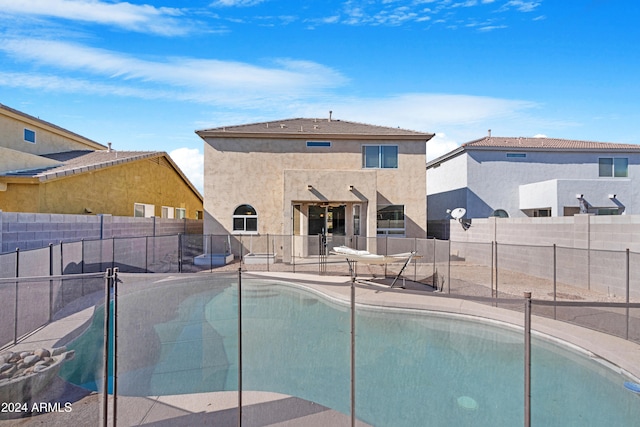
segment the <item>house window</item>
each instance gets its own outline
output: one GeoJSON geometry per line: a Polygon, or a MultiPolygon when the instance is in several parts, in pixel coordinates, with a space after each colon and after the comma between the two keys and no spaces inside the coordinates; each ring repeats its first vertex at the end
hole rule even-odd
{"type": "Polygon", "coordinates": [[[506,156],[508,158],[526,158],[527,156],[527,154],[525,153],[507,153],[506,156]]]}
{"type": "Polygon", "coordinates": [[[181,219],[187,218],[186,217],[186,209],[184,208],[176,208],[175,210],[176,218],[181,219]]]}
{"type": "Polygon", "coordinates": [[[25,128],[24,131],[24,141],[31,143],[36,143],[36,132],[25,128]]]}
{"type": "Polygon", "coordinates": [[[331,142],[329,141],[307,141],[306,144],[307,147],[331,147],[331,142]]]}
{"type": "Polygon", "coordinates": [[[366,145],[362,147],[362,168],[398,168],[398,145],[366,145]]]}
{"type": "Polygon", "coordinates": [[[203,218],[203,211],[197,210],[196,213],[196,219],[198,220],[202,220],[203,218]]]}
{"type": "Polygon", "coordinates": [[[599,158],[599,177],[628,177],[628,158],[599,158]]]}
{"type": "Polygon", "coordinates": [[[405,226],[404,205],[377,205],[377,235],[388,235],[396,237],[403,237],[405,234],[405,226]]]}
{"type": "Polygon", "coordinates": [[[169,207],[163,206],[162,209],[161,217],[170,219],[174,218],[174,209],[171,207],[169,207]]]}
{"type": "Polygon", "coordinates": [[[551,208],[547,208],[545,209],[537,209],[533,211],[533,216],[536,217],[551,217],[551,208]]]}
{"type": "Polygon", "coordinates": [[[233,229],[234,233],[244,233],[257,234],[257,215],[256,211],[252,206],[247,204],[243,204],[236,208],[233,214],[233,229]]]}
{"type": "Polygon", "coordinates": [[[155,210],[155,206],[151,204],[147,204],[135,203],[134,206],[134,217],[153,217],[155,213],[154,210],[155,210]]]}

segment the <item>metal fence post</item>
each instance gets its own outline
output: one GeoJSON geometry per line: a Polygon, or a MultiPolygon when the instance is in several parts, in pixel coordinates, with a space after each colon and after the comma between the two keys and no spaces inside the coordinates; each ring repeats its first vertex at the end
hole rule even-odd
{"type": "MultiPolygon", "coordinates": [[[[19,285],[18,280],[16,280],[15,285],[15,295],[14,318],[14,345],[17,344],[18,328],[18,295],[19,289],[18,291],[19,285]]],[[[19,255],[20,249],[16,247],[16,264],[15,277],[18,278],[19,276],[19,255]]]]}
{"type": "Polygon", "coordinates": [[[449,238],[448,243],[448,252],[447,279],[448,294],[452,293],[451,292],[451,287],[450,289],[451,281],[451,241],[449,238]]]}
{"type": "MultiPolygon", "coordinates": [[[[266,259],[267,267],[267,272],[269,272],[270,253],[269,246],[269,235],[268,232],[266,236],[267,242],[267,261],[266,259]]],[[[275,255],[274,258],[275,260],[275,255]]]]}
{"type": "Polygon", "coordinates": [[[531,393],[531,292],[524,292],[525,302],[524,336],[524,388],[525,386],[524,395],[524,427],[530,427],[531,423],[531,409],[530,405],[531,393]]]}
{"type": "Polygon", "coordinates": [[[351,274],[351,290],[350,294],[351,324],[351,344],[350,348],[351,382],[350,405],[351,413],[351,427],[355,427],[356,418],[355,407],[356,402],[355,373],[356,360],[355,355],[355,347],[356,343],[355,338],[355,280],[355,274],[351,274]]]}
{"type": "Polygon", "coordinates": [[[110,292],[112,277],[112,269],[107,267],[105,274],[105,286],[104,309],[104,317],[103,350],[103,388],[102,392],[103,396],[102,415],[102,423],[103,427],[107,427],[108,423],[107,417],[108,411],[108,400],[109,370],[109,361],[110,319],[110,292]]]}
{"type": "Polygon", "coordinates": [[[629,308],[630,300],[630,251],[628,247],[626,250],[626,324],[625,339],[629,340],[629,334],[630,312],[630,306],[629,308]]]}
{"type": "Polygon", "coordinates": [[[238,269],[238,424],[237,422],[238,427],[242,427],[242,372],[243,368],[242,363],[242,269],[240,266],[238,269]]]}
{"type": "Polygon", "coordinates": [[[117,387],[118,359],[117,355],[118,341],[118,273],[119,269],[116,267],[113,271],[113,291],[114,295],[113,312],[113,377],[112,382],[113,404],[113,425],[116,426],[117,422],[117,387]]]}
{"type": "Polygon", "coordinates": [[[557,246],[554,242],[553,247],[553,296],[554,306],[553,304],[554,312],[554,319],[557,319],[557,263],[557,246]]]}
{"type": "Polygon", "coordinates": [[[498,243],[496,240],[495,245],[495,282],[496,302],[496,307],[497,305],[497,299],[499,296],[499,266],[498,247],[498,243]]]}
{"type": "MultiPolygon", "coordinates": [[[[182,274],[182,266],[183,260],[182,258],[183,254],[182,250],[183,250],[182,246],[183,234],[181,233],[179,234],[178,235],[178,272],[182,274]]],[[[185,225],[186,223],[186,218],[185,220],[185,225]]]]}
{"type": "Polygon", "coordinates": [[[437,248],[437,244],[435,236],[433,239],[433,259],[432,280],[432,285],[437,291],[438,289],[438,285],[436,275],[436,266],[437,252],[436,254],[437,248]]]}
{"type": "MultiPolygon", "coordinates": [[[[51,278],[49,281],[49,322],[53,321],[52,320],[53,310],[53,281],[51,278]]],[[[49,275],[53,277],[53,244],[49,242],[49,275]]]]}
{"type": "Polygon", "coordinates": [[[148,236],[145,236],[145,273],[149,273],[148,265],[149,249],[148,240],[148,236]]]}
{"type": "Polygon", "coordinates": [[[494,293],[494,259],[495,241],[491,241],[491,261],[490,266],[491,282],[491,296],[493,297],[497,297],[496,293],[494,293]]]}

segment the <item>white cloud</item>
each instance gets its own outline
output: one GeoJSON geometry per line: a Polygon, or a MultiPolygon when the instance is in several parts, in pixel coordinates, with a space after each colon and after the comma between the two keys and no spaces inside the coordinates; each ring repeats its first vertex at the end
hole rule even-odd
{"type": "Polygon", "coordinates": [[[504,4],[500,10],[502,11],[507,10],[511,8],[515,8],[517,10],[521,12],[531,12],[535,10],[541,3],[541,1],[532,1],[514,0],[510,0],[504,4]]]}
{"type": "Polygon", "coordinates": [[[338,72],[315,62],[289,59],[274,60],[270,66],[261,66],[239,62],[192,58],[141,59],[115,52],[65,42],[34,39],[0,39],[0,50],[20,60],[78,73],[96,75],[106,79],[105,85],[112,86],[119,84],[126,86],[136,85],[139,91],[156,89],[162,94],[173,96],[172,92],[179,91],[178,99],[189,99],[193,101],[242,105],[259,101],[293,99],[320,93],[325,90],[342,85],[348,80],[338,72]]]}
{"type": "Polygon", "coordinates": [[[157,7],[145,4],[137,5],[126,2],[108,2],[97,0],[0,0],[0,9],[5,13],[51,17],[121,27],[131,31],[152,33],[170,36],[186,34],[187,28],[179,24],[176,18],[183,14],[180,9],[165,7],[157,7]]]}
{"type": "Polygon", "coordinates": [[[204,183],[204,156],[199,149],[183,147],[171,151],[169,155],[182,171],[200,192],[203,193],[204,183]]]}
{"type": "Polygon", "coordinates": [[[261,3],[265,0],[215,0],[210,6],[217,7],[242,7],[253,6],[261,3]]]}
{"type": "Polygon", "coordinates": [[[460,145],[459,143],[451,139],[444,133],[436,133],[434,137],[427,143],[427,161],[430,161],[458,148],[460,145]]]}
{"type": "Polygon", "coordinates": [[[353,120],[379,124],[394,127],[398,126],[406,128],[427,131],[432,131],[443,126],[472,126],[500,118],[512,118],[518,114],[536,107],[535,103],[527,101],[465,95],[443,94],[417,93],[413,94],[403,94],[387,98],[338,100],[333,110],[340,113],[343,117],[353,120]]]}

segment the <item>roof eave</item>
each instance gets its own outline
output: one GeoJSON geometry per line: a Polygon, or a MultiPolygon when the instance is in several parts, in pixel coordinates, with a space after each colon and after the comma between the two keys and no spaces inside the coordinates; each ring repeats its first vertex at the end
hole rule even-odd
{"type": "Polygon", "coordinates": [[[311,133],[301,132],[297,133],[283,132],[270,133],[254,132],[238,132],[219,130],[198,130],[194,132],[203,139],[208,138],[241,138],[264,139],[320,139],[343,140],[359,140],[363,139],[372,140],[395,140],[422,141],[427,142],[436,135],[428,133],[412,135],[402,134],[397,135],[373,134],[346,134],[324,133],[311,133]]]}
{"type": "Polygon", "coordinates": [[[452,158],[456,157],[466,151],[466,147],[465,146],[461,146],[437,158],[430,161],[426,164],[427,169],[428,169],[452,158]]]}

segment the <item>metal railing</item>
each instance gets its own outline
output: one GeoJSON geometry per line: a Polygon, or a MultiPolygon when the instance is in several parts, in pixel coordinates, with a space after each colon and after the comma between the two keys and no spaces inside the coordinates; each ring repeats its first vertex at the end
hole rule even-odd
{"type": "MultiPolygon", "coordinates": [[[[92,333],[93,326],[82,336],[94,339],[72,341],[79,360],[66,363],[83,374],[65,374],[67,379],[83,385],[93,380],[101,398],[85,408],[87,397],[68,394],[74,389],[67,387],[53,401],[72,406],[71,415],[80,420],[90,409],[102,425],[132,425],[150,421],[146,416],[155,409],[159,410],[157,416],[183,424],[250,425],[273,414],[292,423],[306,410],[311,417],[318,411],[304,402],[313,399],[318,370],[337,373],[336,378],[320,378],[319,384],[335,388],[340,397],[333,402],[338,413],[333,419],[354,427],[358,421],[376,424],[367,411],[360,408],[362,388],[356,394],[356,383],[364,384],[374,360],[386,360],[386,352],[397,351],[399,335],[405,331],[390,328],[387,335],[375,335],[380,354],[367,349],[370,343],[363,338],[367,331],[375,331],[389,322],[372,318],[367,313],[373,308],[390,317],[391,300],[383,299],[384,308],[364,299],[371,294],[371,282],[360,283],[354,275],[342,281],[350,288],[341,293],[344,304],[325,302],[319,305],[335,304],[335,317],[326,318],[336,329],[335,336],[320,336],[326,327],[298,316],[312,316],[318,304],[311,302],[310,295],[297,296],[286,310],[272,304],[279,294],[265,278],[245,271],[241,264],[234,271],[211,274],[127,274],[108,268],[105,273],[0,279],[0,292],[18,290],[12,298],[1,298],[2,305],[16,300],[15,307],[3,306],[1,313],[11,313],[16,322],[1,322],[0,336],[11,335],[8,351],[43,342],[41,336],[28,336],[36,331],[45,335],[53,333],[42,326],[56,320],[67,319],[88,307],[105,309],[93,311],[94,325],[103,327],[92,333]],[[322,357],[299,372],[293,362],[299,355],[315,361],[318,349],[293,338],[284,342],[273,341],[262,324],[269,319],[285,327],[285,316],[297,329],[289,331],[298,337],[311,335],[317,346],[329,345],[338,348],[337,367],[322,357]],[[271,375],[271,364],[287,366],[304,394],[287,399],[270,397],[279,410],[262,408],[266,396],[254,397],[256,390],[283,393],[280,377],[289,375],[276,368],[271,375]],[[204,407],[189,411],[175,410],[170,402],[165,406],[154,396],[180,393],[221,393],[194,396],[192,400],[201,399],[204,407]],[[217,407],[211,412],[205,407],[224,400],[224,393],[236,393],[237,404],[217,407]],[[65,288],[61,304],[53,303],[65,288]],[[177,378],[185,381],[183,386],[175,384],[177,378]],[[284,351],[271,352],[270,346],[284,351]],[[87,363],[87,359],[101,362],[87,363]],[[283,361],[279,357],[292,357],[283,361]]],[[[421,295],[444,299],[459,298],[522,313],[522,345],[523,399],[518,401],[527,427],[541,410],[531,405],[532,363],[531,331],[540,328],[542,316],[565,321],[580,318],[602,318],[605,328],[590,327],[608,333],[624,330],[634,339],[632,331],[640,330],[640,304],[629,301],[613,302],[537,299],[530,292],[519,295],[457,295],[441,291],[411,289],[403,290],[378,287],[379,292],[397,295],[406,293],[410,301],[421,295]]],[[[402,363],[397,367],[425,365],[421,350],[412,344],[413,352],[402,353],[402,363]]],[[[383,392],[420,395],[419,389],[399,390],[383,392]]],[[[462,401],[463,410],[476,410],[471,402],[462,401]]],[[[406,408],[398,407],[396,416],[400,419],[406,408]]],[[[436,348],[438,343],[424,342],[426,348],[436,348]]],[[[85,330],[82,322],[73,328],[85,330]]],[[[321,279],[313,285],[327,285],[321,279]]],[[[412,310],[427,311],[416,305],[412,310]]],[[[43,397],[28,396],[29,401],[43,397]]]]}

